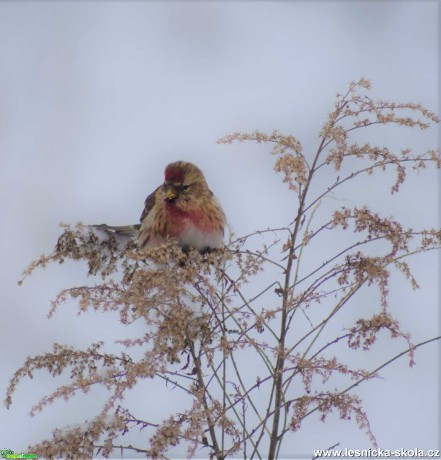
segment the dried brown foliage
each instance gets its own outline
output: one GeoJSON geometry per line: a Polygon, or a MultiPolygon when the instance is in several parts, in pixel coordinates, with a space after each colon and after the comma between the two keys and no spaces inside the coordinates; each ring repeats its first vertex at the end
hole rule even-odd
{"type": "Polygon", "coordinates": [[[70,383],[47,395],[31,409],[34,415],[59,398],[69,399],[79,392],[87,393],[93,386],[100,385],[110,394],[100,414],[87,424],[54,431],[53,438],[28,448],[46,458],[107,456],[113,451],[134,451],[153,458],[166,458],[171,447],[185,443],[189,458],[200,452],[210,458],[224,459],[239,453],[246,458],[277,458],[286,433],[299,430],[305,417],[318,412],[323,420],[333,411],[342,419],[352,419],[376,442],[359,396],[352,391],[357,385],[376,376],[378,371],[397,357],[374,370],[353,369],[332,353],[335,346],[344,342],[351,350],[371,350],[382,331],[404,342],[411,366],[415,347],[388,309],[389,281],[392,271],[401,271],[414,289],[418,286],[405,259],[410,255],[441,247],[440,229],[411,229],[364,206],[334,208],[328,219],[312,230],[316,209],[323,198],[348,181],[392,167],[396,174],[390,193],[396,193],[410,171],[432,164],[441,167],[440,152],[414,153],[407,149],[396,152],[366,143],[360,145],[352,139],[354,132],[372,125],[396,125],[424,129],[440,120],[420,104],[374,101],[365,94],[370,82],[363,79],[351,84],[346,94],[338,95],[335,107],[321,130],[317,152],[304,153],[300,142],[290,134],[234,133],[218,141],[222,143],[253,141],[272,144],[276,159],[274,169],[297,197],[293,221],[284,228],[263,230],[231,241],[226,249],[202,255],[195,251],[183,252],[173,242],[141,253],[132,241],[122,244],[111,237],[103,239],[87,226],[66,227],[53,253],[34,262],[24,275],[51,262],[62,262],[66,259],[87,260],[90,275],[101,275],[102,283],[65,289],[52,301],[51,316],[65,299],[76,298],[80,311],[118,312],[121,323],[129,325],[136,320],[145,323],[145,334],[139,338],[120,340],[121,353],[106,353],[104,344],[99,342],[82,351],[55,343],[52,352],[29,358],[12,378],[5,401],[8,406],[20,380],[42,368],[54,376],[70,372],[70,383]],[[135,409],[124,407],[124,396],[140,381],[155,379],[181,392],[188,402],[187,410],[165,415],[162,420],[145,420],[135,409]],[[377,313],[370,318],[360,317],[353,326],[330,338],[325,330],[364,286],[378,289],[380,300],[377,313]],[[303,270],[304,252],[319,239],[333,239],[333,232],[347,232],[349,244],[307,271],[303,270]],[[124,443],[124,435],[134,429],[149,433],[137,447],[124,443]],[[256,237],[275,236],[273,241],[256,250],[256,237]],[[315,180],[325,168],[331,169],[327,184],[321,175],[318,187],[315,180]],[[142,350],[142,358],[133,358],[132,349],[142,350]],[[298,319],[300,312],[307,321],[307,327],[298,319]],[[253,363],[244,370],[243,363],[253,363]]]}

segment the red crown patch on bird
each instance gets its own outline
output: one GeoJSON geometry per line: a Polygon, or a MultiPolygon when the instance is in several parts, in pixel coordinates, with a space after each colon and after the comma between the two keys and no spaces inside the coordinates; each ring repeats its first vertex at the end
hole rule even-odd
{"type": "Polygon", "coordinates": [[[165,179],[167,182],[176,183],[182,183],[184,180],[184,173],[183,169],[178,166],[174,164],[170,164],[166,167],[165,172],[165,179]]]}

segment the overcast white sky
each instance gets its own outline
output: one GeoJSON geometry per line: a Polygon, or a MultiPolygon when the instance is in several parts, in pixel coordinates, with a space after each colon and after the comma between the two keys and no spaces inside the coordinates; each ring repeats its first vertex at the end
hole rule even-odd
{"type": "MultiPolygon", "coordinates": [[[[0,300],[4,320],[0,325],[2,368],[0,390],[3,395],[9,378],[28,355],[48,351],[54,341],[83,347],[100,339],[115,340],[114,319],[90,314],[77,318],[73,304],[66,304],[51,321],[45,318],[51,301],[60,289],[84,282],[84,266],[77,264],[53,267],[35,274],[20,288],[16,282],[25,266],[40,254],[50,252],[59,234],[58,222],[124,224],[138,221],[145,197],[162,181],[163,168],[169,161],[181,159],[199,164],[224,208],[237,236],[258,229],[286,224],[291,195],[272,170],[272,158],[265,147],[252,145],[216,145],[216,139],[234,131],[277,130],[297,136],[308,152],[316,146],[318,129],[333,106],[335,93],[344,91],[349,81],[365,76],[373,82],[372,96],[394,100],[420,102],[433,111],[438,111],[439,5],[437,1],[375,2],[275,2],[141,2],[22,2],[4,1],[0,5],[0,198],[2,202],[0,300]]],[[[439,357],[433,344],[416,353],[417,366],[410,370],[405,359],[385,370],[382,380],[360,389],[381,448],[440,448],[438,375],[439,357]]],[[[80,421],[94,403],[82,397],[72,404],[58,403],[37,417],[29,418],[29,409],[54,383],[42,373],[19,386],[12,409],[0,408],[0,447],[26,452],[26,446],[50,435],[54,426],[80,421]]],[[[416,294],[398,284],[393,311],[417,341],[436,336],[438,327],[438,267],[435,255],[425,255],[412,264],[423,290],[416,294]]],[[[404,186],[402,194],[392,199],[386,193],[390,184],[378,182],[378,189],[356,189],[353,193],[380,206],[383,213],[402,218],[410,226],[438,225],[438,173],[425,171],[404,186]]],[[[286,457],[304,454],[340,442],[340,447],[369,448],[368,438],[351,423],[331,419],[326,425],[311,417],[299,433],[290,437],[285,445],[286,457]]],[[[437,132],[391,130],[383,134],[382,144],[423,150],[437,144],[437,132]]],[[[394,347],[374,356],[387,357],[394,347]]]]}

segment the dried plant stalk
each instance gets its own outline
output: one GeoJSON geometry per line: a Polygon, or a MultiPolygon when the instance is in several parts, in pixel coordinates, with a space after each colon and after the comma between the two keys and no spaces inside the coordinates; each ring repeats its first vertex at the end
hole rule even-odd
{"type": "Polygon", "coordinates": [[[79,311],[117,312],[125,326],[138,319],[145,323],[144,336],[119,341],[121,353],[108,353],[101,341],[82,351],[56,343],[50,353],[29,358],[12,378],[5,398],[8,407],[19,381],[42,368],[54,376],[70,372],[70,383],[43,397],[31,410],[34,415],[59,398],[69,399],[100,384],[110,394],[100,414],[84,425],[54,430],[53,438],[28,448],[44,458],[109,456],[113,451],[133,451],[154,458],[167,458],[172,447],[185,443],[189,458],[201,452],[209,458],[226,459],[235,454],[248,458],[277,458],[286,433],[298,431],[306,417],[318,412],[323,421],[334,410],[341,419],[353,419],[377,445],[360,397],[352,391],[357,385],[377,376],[380,369],[405,353],[413,365],[415,348],[423,344],[412,344],[409,332],[403,331],[389,309],[389,282],[392,271],[401,271],[413,289],[419,288],[406,259],[411,255],[441,248],[441,229],[411,229],[362,205],[333,209],[326,221],[320,221],[315,214],[322,200],[349,181],[392,167],[396,171],[390,193],[397,193],[410,172],[432,165],[441,168],[440,151],[413,153],[408,148],[395,153],[388,148],[353,141],[354,133],[373,125],[393,125],[425,129],[440,119],[419,104],[376,101],[368,97],[369,81],[362,79],[349,85],[347,93],[337,96],[336,104],[320,132],[318,148],[314,155],[304,153],[301,143],[291,135],[255,133],[235,133],[218,140],[222,143],[252,141],[271,144],[275,160],[274,169],[297,198],[286,227],[264,230],[232,240],[225,249],[202,255],[196,251],[183,252],[172,242],[141,252],[131,240],[122,245],[112,236],[103,241],[92,229],[82,224],[66,226],[53,253],[32,263],[24,275],[29,276],[35,268],[67,259],[87,260],[90,275],[101,275],[102,283],[65,289],[53,300],[49,316],[69,297],[77,300],[79,311]],[[163,420],[147,420],[133,408],[123,407],[124,395],[140,382],[154,379],[181,391],[188,402],[188,410],[164,415],[163,420]],[[332,354],[338,343],[360,352],[371,350],[382,331],[405,342],[405,351],[374,370],[355,369],[344,363],[342,353],[332,354]],[[378,312],[371,317],[362,317],[336,337],[326,335],[338,312],[347,307],[364,287],[379,290],[378,312]],[[305,252],[320,240],[333,241],[335,232],[348,232],[348,244],[312,268],[304,269],[305,252]],[[141,437],[139,446],[124,444],[124,435],[136,428],[149,435],[141,437]],[[133,358],[132,349],[142,350],[142,358],[133,358]],[[330,182],[324,183],[321,171],[334,171],[326,176],[330,182]],[[258,250],[257,237],[266,241],[258,250]],[[244,369],[243,362],[254,363],[244,369]]]}

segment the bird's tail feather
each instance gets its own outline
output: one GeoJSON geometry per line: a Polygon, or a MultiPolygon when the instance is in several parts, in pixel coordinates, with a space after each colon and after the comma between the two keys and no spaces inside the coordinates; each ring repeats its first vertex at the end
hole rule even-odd
{"type": "Polygon", "coordinates": [[[140,224],[129,225],[119,226],[110,226],[106,224],[90,225],[95,229],[104,231],[108,233],[114,234],[127,237],[135,237],[138,235],[140,224]]]}

